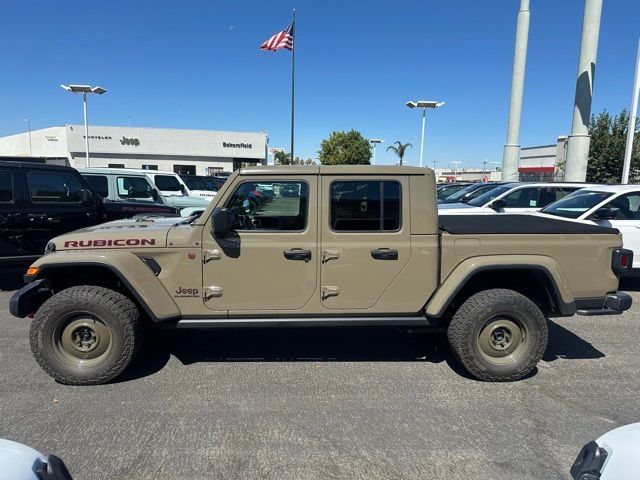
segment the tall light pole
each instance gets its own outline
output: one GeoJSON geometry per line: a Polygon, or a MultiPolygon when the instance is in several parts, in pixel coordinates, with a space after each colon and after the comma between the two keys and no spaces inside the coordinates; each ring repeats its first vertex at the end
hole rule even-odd
{"type": "Polygon", "coordinates": [[[419,166],[422,167],[423,165],[423,155],[424,139],[426,119],[426,112],[427,108],[433,109],[438,108],[445,104],[445,102],[427,101],[420,100],[422,101],[409,101],[405,104],[411,109],[416,108],[423,108],[422,117],[421,144],[420,149],[420,157],[419,166]]]}
{"type": "Polygon", "coordinates": [[[369,143],[372,145],[373,151],[373,159],[372,164],[375,165],[376,163],[376,148],[377,144],[383,143],[386,140],[382,139],[369,139],[369,143]]]}
{"type": "Polygon", "coordinates": [[[625,152],[623,167],[622,184],[627,184],[629,179],[630,167],[637,116],[637,110],[640,91],[640,40],[639,40],[633,89],[631,109],[628,124],[628,128],[625,152]]]}
{"type": "Polygon", "coordinates": [[[577,76],[571,133],[567,142],[567,153],[564,180],[572,182],[585,182],[586,176],[590,141],[589,130],[596,60],[603,0],[585,0],[582,29],[580,51],[577,76]]]}
{"type": "Polygon", "coordinates": [[[32,140],[31,131],[30,118],[27,118],[23,120],[26,122],[27,122],[28,128],[29,148],[29,156],[31,157],[33,156],[32,149],[32,140]]]}
{"type": "Polygon", "coordinates": [[[438,162],[437,160],[433,160],[432,162],[433,164],[433,168],[435,172],[436,166],[436,165],[438,162]]]}
{"type": "Polygon", "coordinates": [[[457,165],[461,163],[460,161],[452,161],[451,164],[454,165],[454,181],[458,180],[457,179],[457,165]]]}
{"type": "Polygon", "coordinates": [[[83,97],[84,128],[85,132],[86,167],[90,167],[89,146],[88,124],[87,111],[87,103],[86,99],[87,93],[93,93],[101,95],[105,93],[105,89],[99,86],[92,87],[88,85],[67,85],[61,84],[60,86],[64,89],[73,93],[82,93],[83,97]]]}
{"type": "Polygon", "coordinates": [[[525,76],[527,50],[530,14],[529,5],[529,0],[520,0],[520,7],[517,14],[516,37],[514,50],[513,67],[506,142],[503,152],[502,170],[505,177],[509,180],[517,180],[520,151],[519,139],[525,76]]]}

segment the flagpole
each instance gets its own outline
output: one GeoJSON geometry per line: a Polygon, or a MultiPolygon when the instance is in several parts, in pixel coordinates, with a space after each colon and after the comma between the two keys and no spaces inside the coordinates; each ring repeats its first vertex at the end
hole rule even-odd
{"type": "Polygon", "coordinates": [[[296,40],[295,17],[295,9],[293,9],[293,14],[292,23],[293,27],[292,31],[293,35],[292,50],[291,75],[291,150],[291,162],[293,162],[295,158],[294,153],[294,123],[295,101],[295,62],[296,40]]]}

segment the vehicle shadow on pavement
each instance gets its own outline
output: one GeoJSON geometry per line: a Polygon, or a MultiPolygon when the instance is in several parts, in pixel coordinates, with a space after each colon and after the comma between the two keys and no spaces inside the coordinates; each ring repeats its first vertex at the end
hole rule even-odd
{"type": "MultiPolygon", "coordinates": [[[[183,365],[205,362],[423,362],[439,363],[445,361],[454,372],[463,377],[471,379],[470,375],[459,366],[449,349],[446,335],[442,333],[405,333],[395,328],[312,328],[238,329],[203,331],[152,331],[147,335],[138,358],[118,381],[129,381],[151,375],[161,370],[173,354],[183,365]]],[[[552,361],[560,358],[571,359],[587,359],[604,357],[603,353],[581,338],[553,321],[549,321],[549,344],[543,360],[552,361]]],[[[530,376],[534,376],[538,370],[534,370],[530,376]]]]}
{"type": "Polygon", "coordinates": [[[556,360],[560,358],[567,359],[595,359],[604,357],[605,354],[577,335],[552,320],[548,320],[549,339],[547,350],[543,356],[543,360],[549,362],[556,360]]]}
{"type": "Polygon", "coordinates": [[[126,381],[150,375],[162,369],[172,354],[184,365],[202,362],[409,362],[425,361],[435,363],[445,361],[461,376],[472,378],[459,367],[449,350],[446,337],[443,333],[405,333],[395,328],[320,328],[237,329],[202,331],[152,331],[147,337],[138,359],[119,381],[126,381]]]}
{"type": "Polygon", "coordinates": [[[0,270],[0,291],[11,291],[16,290],[24,286],[23,274],[25,273],[25,269],[19,268],[4,268],[0,270]]]}

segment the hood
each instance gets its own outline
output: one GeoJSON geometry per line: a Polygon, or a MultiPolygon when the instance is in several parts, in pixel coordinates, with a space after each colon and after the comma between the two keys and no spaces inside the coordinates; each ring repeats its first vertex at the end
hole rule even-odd
{"type": "Polygon", "coordinates": [[[214,198],[212,197],[186,196],[166,196],[165,201],[170,205],[181,208],[188,207],[207,207],[212,199],[214,198]]]}
{"type": "Polygon", "coordinates": [[[439,210],[460,209],[468,209],[479,208],[464,203],[458,202],[460,203],[438,204],[438,208],[439,210]]]}
{"type": "Polygon", "coordinates": [[[99,249],[104,248],[108,249],[161,248],[166,247],[168,231],[177,224],[184,221],[184,218],[177,217],[157,218],[149,217],[147,218],[118,220],[74,231],[52,239],[50,243],[55,244],[55,251],[70,250],[99,249]]]}

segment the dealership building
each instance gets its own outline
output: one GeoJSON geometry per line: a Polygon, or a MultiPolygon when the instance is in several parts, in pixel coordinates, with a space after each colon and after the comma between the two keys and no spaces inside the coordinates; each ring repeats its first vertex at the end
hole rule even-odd
{"type": "Polygon", "coordinates": [[[78,168],[90,166],[95,167],[130,168],[172,171],[178,173],[204,175],[211,175],[221,171],[232,171],[244,164],[266,164],[267,152],[267,137],[265,132],[238,132],[203,130],[95,126],[89,126],[90,165],[87,165],[84,126],[80,125],[57,126],[0,138],[0,158],[18,158],[72,166],[78,168]]]}

